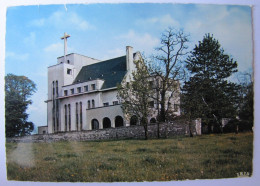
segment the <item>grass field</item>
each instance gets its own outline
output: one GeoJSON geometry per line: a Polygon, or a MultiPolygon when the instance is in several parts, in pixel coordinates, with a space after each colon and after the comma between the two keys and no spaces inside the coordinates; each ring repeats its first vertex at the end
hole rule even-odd
{"type": "Polygon", "coordinates": [[[70,182],[96,182],[151,181],[163,181],[193,179],[212,179],[220,178],[237,177],[237,173],[246,172],[252,174],[253,134],[254,133],[243,133],[239,134],[226,134],[197,136],[192,138],[186,137],[178,137],[171,139],[137,140],[108,141],[90,142],[65,142],[43,143],[6,143],[8,180],[35,181],[70,182]]]}

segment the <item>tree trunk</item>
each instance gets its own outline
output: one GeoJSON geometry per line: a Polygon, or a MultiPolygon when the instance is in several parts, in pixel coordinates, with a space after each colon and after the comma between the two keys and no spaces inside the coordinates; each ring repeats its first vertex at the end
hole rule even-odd
{"type": "Polygon", "coordinates": [[[148,138],[148,129],[147,124],[144,124],[145,136],[145,140],[149,139],[148,138]]]}
{"type": "Polygon", "coordinates": [[[161,100],[160,104],[161,106],[160,113],[160,117],[159,118],[161,122],[165,122],[166,120],[165,113],[166,115],[165,108],[165,91],[162,91],[161,96],[161,100]]]}

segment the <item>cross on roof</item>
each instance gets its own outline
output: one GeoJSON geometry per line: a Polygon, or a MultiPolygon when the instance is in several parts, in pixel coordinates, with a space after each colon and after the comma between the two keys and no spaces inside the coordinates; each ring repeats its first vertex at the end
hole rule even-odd
{"type": "Polygon", "coordinates": [[[68,38],[71,36],[69,35],[65,32],[63,37],[61,37],[62,41],[64,38],[64,61],[66,62],[67,48],[67,38],[68,38]]]}

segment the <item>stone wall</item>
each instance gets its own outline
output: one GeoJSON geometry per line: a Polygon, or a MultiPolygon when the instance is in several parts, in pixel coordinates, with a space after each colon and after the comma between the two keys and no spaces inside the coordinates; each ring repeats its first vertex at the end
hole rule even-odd
{"type": "MultiPolygon", "coordinates": [[[[144,126],[137,126],[121,127],[115,128],[111,128],[95,130],[80,131],[76,132],[77,131],[71,132],[63,132],[52,134],[39,135],[34,135],[22,137],[5,138],[7,142],[43,142],[66,141],[85,141],[102,140],[125,139],[144,139],[144,126]]],[[[196,129],[200,128],[200,123],[198,119],[196,122],[194,122],[189,126],[187,122],[183,121],[176,121],[173,123],[162,123],[159,125],[160,135],[162,138],[173,137],[179,135],[190,135],[190,128],[193,135],[200,135],[202,131],[196,131],[196,129]]],[[[157,138],[158,126],[157,124],[149,124],[148,127],[148,138],[157,138]]]]}

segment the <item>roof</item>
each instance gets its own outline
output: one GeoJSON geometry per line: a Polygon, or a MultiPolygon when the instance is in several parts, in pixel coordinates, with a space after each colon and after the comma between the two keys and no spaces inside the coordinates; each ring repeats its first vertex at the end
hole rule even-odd
{"type": "Polygon", "coordinates": [[[118,83],[121,83],[124,77],[127,72],[126,61],[126,56],[122,56],[120,57],[100,62],[82,67],[82,68],[74,81],[74,84],[80,82],[80,83],[97,79],[101,79],[105,81],[101,89],[105,89],[109,88],[116,87],[118,83]]]}

